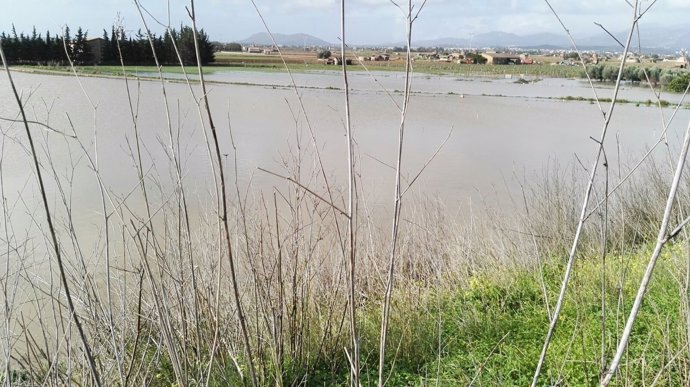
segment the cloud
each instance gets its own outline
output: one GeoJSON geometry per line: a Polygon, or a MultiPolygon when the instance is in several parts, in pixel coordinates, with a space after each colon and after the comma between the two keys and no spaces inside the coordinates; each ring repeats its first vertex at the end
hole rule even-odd
{"type": "Polygon", "coordinates": [[[389,0],[356,0],[355,2],[356,4],[365,5],[379,6],[382,5],[392,5],[389,0]]]}
{"type": "Polygon", "coordinates": [[[290,0],[283,2],[285,7],[291,9],[326,9],[334,7],[336,3],[335,0],[290,0]]]}
{"type": "MultiPolygon", "coordinates": [[[[309,9],[320,10],[332,8],[336,5],[337,0],[254,0],[259,7],[266,6],[274,8],[293,9],[309,9]]],[[[244,3],[248,3],[248,0],[239,0],[238,4],[244,3]]],[[[238,0],[223,0],[233,2],[238,0]]]]}
{"type": "MultiPolygon", "coordinates": [[[[491,31],[513,32],[521,35],[540,32],[563,33],[562,29],[546,3],[541,0],[429,0],[415,26],[415,34],[419,39],[474,34],[491,31]]],[[[65,23],[75,28],[80,25],[89,31],[91,35],[99,35],[102,28],[109,28],[118,12],[124,17],[129,28],[136,29],[142,26],[131,0],[100,0],[98,10],[91,7],[93,0],[4,0],[5,6],[0,13],[0,26],[6,30],[14,23],[19,31],[30,32],[34,24],[41,31],[58,31],[65,23]],[[36,14],[35,9],[44,10],[36,14]]],[[[339,0],[255,0],[272,31],[288,33],[305,32],[336,42],[339,31],[339,0]]],[[[574,35],[585,37],[602,32],[592,22],[600,22],[612,31],[624,31],[629,28],[632,15],[630,6],[623,0],[548,0],[574,35]]],[[[401,26],[403,16],[390,0],[347,0],[346,6],[350,40],[366,43],[401,41],[405,30],[401,26]]],[[[264,29],[249,0],[207,0],[196,3],[200,23],[214,39],[223,40],[240,39],[264,29]]],[[[665,0],[656,2],[648,14],[641,21],[644,28],[649,31],[661,26],[683,25],[690,8],[690,0],[665,0]]],[[[164,2],[157,0],[144,0],[150,11],[164,20],[168,13],[164,2]]],[[[188,17],[183,6],[175,5],[172,9],[173,24],[188,23],[188,17]]],[[[645,10],[654,0],[640,0],[640,7],[645,10]]],[[[407,6],[407,0],[395,0],[402,7],[407,6]]],[[[413,0],[417,10],[424,0],[413,0]]]]}
{"type": "MultiPolygon", "coordinates": [[[[684,9],[690,9],[690,2],[686,0],[668,0],[658,5],[655,4],[653,7],[657,7],[661,8],[665,10],[669,10],[676,11],[684,9]]],[[[656,8],[651,8],[654,9],[656,8]]]]}

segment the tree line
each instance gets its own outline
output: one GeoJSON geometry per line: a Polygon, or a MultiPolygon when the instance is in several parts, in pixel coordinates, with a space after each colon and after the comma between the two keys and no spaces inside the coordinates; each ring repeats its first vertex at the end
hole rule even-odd
{"type": "MultiPolygon", "coordinates": [[[[623,69],[622,80],[633,82],[645,82],[649,81],[653,86],[662,85],[668,90],[676,92],[684,92],[690,82],[690,74],[687,70],[675,68],[670,68],[650,67],[645,69],[641,66],[627,66],[623,69]]],[[[618,65],[614,66],[602,64],[588,66],[587,69],[591,78],[600,81],[608,81],[612,82],[617,80],[619,70],[618,65]]],[[[585,77],[584,72],[581,76],[585,77]]]]}
{"type": "MultiPolygon", "coordinates": [[[[88,32],[79,27],[73,38],[69,27],[65,27],[62,34],[51,34],[50,30],[43,35],[34,28],[31,34],[17,33],[13,25],[10,33],[0,32],[5,53],[10,65],[68,65],[68,56],[77,65],[101,64],[106,65],[119,65],[123,61],[125,65],[155,65],[152,44],[160,64],[179,65],[180,58],[185,65],[197,65],[193,29],[188,26],[181,26],[179,30],[175,29],[166,30],[162,36],[152,33],[150,42],[148,36],[140,30],[131,36],[122,29],[112,26],[110,33],[104,29],[101,39],[93,40],[89,38],[88,32]]],[[[205,65],[214,61],[214,47],[203,29],[197,32],[201,63],[205,65]]]]}

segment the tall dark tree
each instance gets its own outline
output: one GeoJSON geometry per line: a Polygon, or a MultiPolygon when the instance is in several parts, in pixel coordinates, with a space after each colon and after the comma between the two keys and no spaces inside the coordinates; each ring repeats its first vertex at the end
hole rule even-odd
{"type": "MultiPolygon", "coordinates": [[[[182,26],[177,41],[178,47],[182,60],[185,65],[196,65],[197,63],[196,52],[194,38],[194,33],[192,28],[188,26],[182,26]]],[[[208,35],[202,30],[198,31],[197,37],[199,45],[200,59],[203,65],[213,62],[214,59],[213,46],[210,42],[208,35]]]]}
{"type": "Polygon", "coordinates": [[[103,43],[101,47],[100,58],[102,64],[112,64],[115,62],[115,58],[113,56],[113,51],[111,46],[112,44],[111,40],[106,30],[103,28],[103,36],[102,34],[103,43]]]}
{"type": "Polygon", "coordinates": [[[194,39],[193,32],[192,28],[187,26],[181,27],[178,39],[177,44],[182,60],[185,65],[196,65],[196,55],[194,43],[194,39]]]}
{"type": "Polygon", "coordinates": [[[201,59],[202,64],[205,65],[211,63],[215,61],[214,51],[215,51],[213,44],[212,44],[208,35],[202,28],[198,33],[199,46],[201,59]]]}
{"type": "Polygon", "coordinates": [[[55,62],[55,58],[54,45],[53,39],[51,36],[50,31],[46,31],[46,36],[44,44],[44,55],[46,64],[51,64],[49,63],[55,62]]]}
{"type": "Polygon", "coordinates": [[[92,62],[92,57],[91,53],[90,48],[87,42],[87,33],[83,31],[81,27],[79,27],[72,43],[72,48],[73,60],[75,64],[79,65],[83,65],[88,64],[92,62]]]}
{"type": "MultiPolygon", "coordinates": [[[[151,65],[155,62],[148,35],[139,30],[134,36],[128,37],[121,28],[112,27],[109,36],[107,30],[103,30],[101,52],[93,53],[87,34],[80,26],[72,39],[70,27],[65,25],[62,35],[51,35],[50,31],[46,31],[45,38],[33,28],[31,34],[18,33],[13,25],[10,34],[0,31],[6,56],[11,64],[42,64],[63,65],[67,64],[67,54],[78,65],[92,64],[97,57],[102,64],[120,64],[120,55],[126,65],[151,65]]],[[[193,28],[186,26],[181,26],[180,30],[168,30],[162,35],[151,34],[151,40],[160,63],[168,65],[179,65],[179,60],[175,44],[185,65],[197,65],[193,28]]],[[[212,62],[214,48],[207,34],[202,30],[197,34],[201,63],[206,64],[212,62]]]]}
{"type": "Polygon", "coordinates": [[[69,26],[65,26],[62,37],[60,40],[61,48],[59,49],[63,51],[63,56],[66,60],[66,55],[73,59],[74,55],[73,50],[72,39],[70,33],[71,32],[69,26]]]}
{"type": "Polygon", "coordinates": [[[120,38],[120,34],[116,30],[115,26],[112,26],[111,32],[110,45],[110,53],[109,57],[113,62],[108,64],[120,64],[120,60],[119,45],[121,43],[120,38]]]}

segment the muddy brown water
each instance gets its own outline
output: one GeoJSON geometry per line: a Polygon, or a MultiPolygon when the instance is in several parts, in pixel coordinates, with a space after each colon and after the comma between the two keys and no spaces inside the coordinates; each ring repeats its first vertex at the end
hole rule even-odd
{"type": "MultiPolygon", "coordinates": [[[[153,210],[172,199],[177,178],[171,157],[171,137],[180,163],[182,178],[194,219],[214,214],[214,182],[209,153],[195,102],[186,83],[165,82],[169,115],[167,115],[160,82],[129,80],[130,100],[123,79],[81,78],[84,91],[74,77],[12,73],[30,120],[45,123],[60,133],[76,133],[78,139],[31,125],[47,185],[49,202],[60,232],[63,248],[85,250],[91,271],[103,270],[103,211],[98,183],[87,156],[97,164],[101,180],[108,193],[106,206],[109,212],[115,203],[125,216],[131,212],[144,219],[145,210],[135,166],[136,144],[132,111],[139,131],[143,167],[153,210]],[[68,239],[68,214],[73,219],[78,241],[68,239]]],[[[521,183],[539,183],[542,175],[555,165],[572,166],[576,156],[589,167],[605,118],[595,103],[558,100],[567,96],[590,98],[594,92],[580,80],[548,79],[523,85],[509,79],[414,75],[411,103],[405,130],[403,170],[408,182],[415,176],[451,131],[449,140],[414,185],[410,200],[425,197],[441,202],[450,218],[461,221],[472,209],[487,205],[510,209],[510,196],[517,194],[521,183]]],[[[341,75],[328,72],[294,74],[306,115],[285,73],[237,72],[210,74],[209,97],[229,180],[238,182],[242,192],[253,199],[264,193],[295,188],[289,183],[257,168],[263,168],[283,175],[301,151],[304,184],[320,194],[326,192],[322,179],[309,179],[317,164],[311,130],[333,189],[346,186],[347,150],[343,118],[344,104],[341,75]]],[[[28,280],[44,288],[58,277],[48,272],[50,243],[45,233],[45,218],[23,125],[6,121],[20,118],[6,75],[0,75],[0,186],[4,203],[0,225],[0,275],[11,287],[18,286],[15,308],[31,315],[43,301],[35,299],[28,280]]],[[[361,196],[382,225],[390,220],[400,113],[404,77],[398,73],[351,74],[351,109],[361,196]]],[[[621,149],[630,162],[655,143],[673,111],[629,103],[616,107],[605,145],[612,164],[621,149]]],[[[668,139],[677,145],[690,118],[690,111],[682,108],[669,126],[668,139]]],[[[619,97],[634,101],[655,100],[651,90],[641,87],[625,85],[619,97]]],[[[613,90],[609,85],[597,85],[599,97],[610,98],[613,90]]],[[[664,94],[660,97],[675,104],[681,97],[676,94],[664,94]]],[[[201,95],[197,85],[192,85],[196,98],[201,95]]]]}
{"type": "MultiPolygon", "coordinates": [[[[528,183],[555,164],[572,165],[576,155],[589,168],[604,119],[597,105],[587,101],[564,101],[557,99],[568,96],[590,98],[594,93],[583,80],[545,79],[522,85],[511,79],[416,75],[405,131],[403,170],[409,182],[452,131],[451,137],[413,187],[413,194],[438,200],[452,217],[463,217],[471,205],[503,205],[522,181],[528,183]]],[[[77,132],[78,140],[32,125],[48,185],[51,205],[58,216],[67,216],[62,197],[70,205],[77,232],[92,241],[102,234],[102,207],[99,188],[86,155],[97,161],[101,178],[109,194],[108,204],[124,202],[128,210],[142,215],[144,208],[134,161],[135,141],[131,108],[141,137],[142,162],[155,208],[171,198],[177,177],[171,161],[170,132],[160,82],[129,80],[131,103],[123,79],[81,78],[86,97],[75,77],[13,73],[30,119],[48,124],[63,133],[77,132]]],[[[336,188],[345,186],[347,161],[342,78],[337,72],[296,73],[294,77],[306,112],[305,116],[286,73],[244,72],[210,74],[209,97],[230,181],[237,179],[242,190],[252,196],[275,189],[287,190],[291,184],[257,168],[263,168],[282,174],[300,148],[304,154],[303,165],[305,171],[316,166],[309,125],[314,134],[330,183],[336,188]]],[[[396,104],[401,104],[404,79],[402,73],[351,73],[351,112],[362,191],[368,206],[384,220],[390,217],[400,114],[396,104]]],[[[193,211],[200,214],[212,207],[213,178],[208,149],[195,102],[186,83],[165,82],[173,141],[181,164],[182,177],[193,211]]],[[[23,126],[2,120],[2,186],[7,205],[3,211],[16,234],[37,236],[43,214],[23,126]]],[[[606,144],[610,158],[615,158],[620,148],[633,159],[656,141],[673,111],[629,103],[616,107],[606,144]]],[[[17,119],[19,114],[5,75],[0,77],[0,118],[17,119]]],[[[669,128],[669,139],[677,144],[690,117],[688,109],[681,109],[669,128]]],[[[632,101],[655,99],[649,88],[624,85],[620,97],[632,101]]],[[[611,98],[613,90],[610,85],[597,84],[599,98],[611,98]]],[[[325,193],[323,181],[306,179],[305,183],[316,192],[325,193]]],[[[681,95],[664,93],[660,98],[676,103],[681,95]]],[[[201,95],[197,85],[192,86],[197,98],[201,95]]]]}

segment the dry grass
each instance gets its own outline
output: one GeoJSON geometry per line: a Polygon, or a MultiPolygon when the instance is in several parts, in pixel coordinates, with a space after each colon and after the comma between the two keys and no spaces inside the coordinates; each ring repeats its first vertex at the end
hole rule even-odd
{"type": "MultiPolygon", "coordinates": [[[[597,163],[605,175],[575,167],[550,170],[514,197],[512,208],[488,208],[461,221],[449,217],[444,205],[423,197],[406,197],[399,177],[403,156],[399,153],[392,226],[373,216],[360,183],[352,140],[348,135],[352,172],[348,182],[333,181],[320,156],[321,147],[300,98],[292,117],[295,139],[280,171],[266,171],[281,181],[272,192],[245,193],[251,189],[232,179],[219,148],[219,134],[231,140],[235,164],[244,144],[235,144],[231,129],[216,127],[204,83],[186,81],[198,115],[198,128],[203,132],[213,183],[210,191],[191,198],[182,173],[185,156],[179,134],[183,130],[161,74],[158,86],[161,100],[136,103],[141,81],[126,75],[122,80],[132,109],[126,128],[132,158],[127,160],[139,182],[126,197],[116,195],[99,169],[98,108],[91,102],[93,137],[83,138],[84,130],[53,131],[42,139],[48,152],[29,151],[36,159],[36,171],[44,171],[57,190],[55,201],[44,198],[45,214],[29,208],[30,225],[19,231],[13,223],[16,203],[2,202],[3,297],[5,312],[1,327],[4,359],[4,385],[264,385],[377,384],[425,384],[429,381],[503,383],[528,383],[540,348],[531,345],[527,357],[510,335],[525,334],[533,345],[554,315],[553,306],[567,255],[582,274],[575,275],[575,306],[565,303],[566,331],[555,335],[556,360],[547,361],[549,381],[598,381],[631,302],[631,275],[640,275],[641,260],[659,228],[673,173],[666,163],[650,158],[640,165],[619,165],[617,169],[635,171],[631,178],[597,163]],[[70,144],[73,159],[85,160],[100,191],[101,214],[90,245],[75,223],[72,194],[80,188],[72,181],[76,163],[67,172],[57,171],[49,150],[55,138],[70,144]],[[162,103],[167,107],[162,120],[170,136],[148,144],[143,138],[137,112],[149,103],[162,103]],[[142,155],[148,147],[164,144],[169,159],[154,166],[174,176],[172,188],[143,164],[142,155]],[[495,358],[516,366],[519,378],[507,380],[495,358]],[[582,219],[580,193],[586,188],[597,208],[586,206],[582,219]],[[591,366],[569,368],[571,352],[578,352],[577,361],[591,366]],[[594,343],[597,350],[574,350],[576,337],[588,348],[594,343]],[[580,222],[579,247],[570,250],[580,222]],[[483,326],[494,328],[498,336],[484,336],[483,326]],[[468,349],[464,355],[448,349],[454,344],[468,349]],[[621,262],[607,266],[606,258],[616,257],[621,262]],[[601,313],[603,325],[591,327],[601,313]]],[[[619,378],[632,383],[649,369],[644,363],[648,356],[656,366],[654,380],[689,382],[686,360],[690,333],[681,328],[690,312],[686,299],[690,273],[687,261],[687,240],[678,239],[666,274],[662,283],[684,297],[675,305],[668,294],[654,303],[643,322],[663,326],[669,336],[650,330],[647,347],[636,342],[619,378]]],[[[690,203],[690,180],[684,179],[670,215],[672,225],[680,224],[690,203]]],[[[401,109],[400,138],[395,142],[402,150],[409,82],[401,109]]],[[[300,53],[284,53],[279,62],[285,65],[307,59],[300,53]]],[[[4,166],[0,158],[0,187],[5,198],[4,166]]],[[[34,126],[25,116],[11,124],[34,126]]],[[[29,105],[18,94],[17,111],[29,105]]],[[[32,197],[28,190],[20,194],[20,201],[32,197]]],[[[4,132],[2,142],[16,140],[4,132]]],[[[670,146],[667,159],[677,151],[670,146]]],[[[407,14],[410,29],[413,12],[407,14]]]]}

